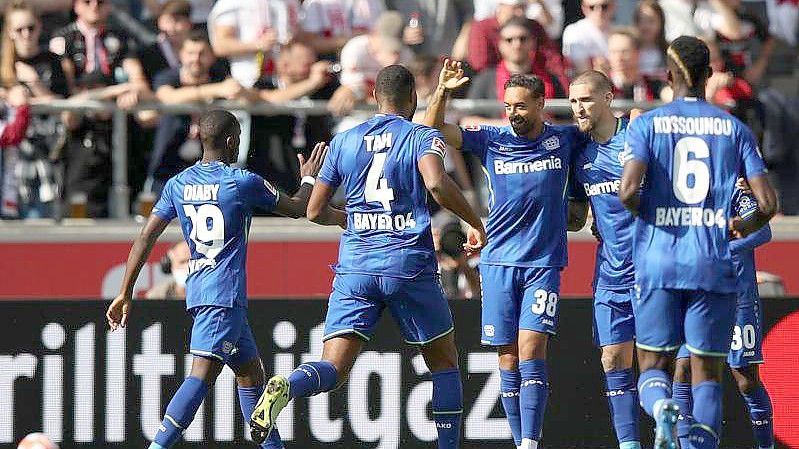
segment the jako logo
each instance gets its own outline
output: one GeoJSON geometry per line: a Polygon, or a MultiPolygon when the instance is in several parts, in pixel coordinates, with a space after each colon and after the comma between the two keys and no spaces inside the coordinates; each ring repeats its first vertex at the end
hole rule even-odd
{"type": "Polygon", "coordinates": [[[441,423],[437,422],[436,425],[437,428],[451,429],[452,427],[452,423],[441,423]]]}
{"type": "Polygon", "coordinates": [[[528,380],[524,381],[521,383],[521,387],[528,387],[534,385],[545,385],[544,381],[533,379],[528,380]]]}
{"type": "Polygon", "coordinates": [[[531,162],[507,162],[499,160],[494,160],[494,169],[496,174],[506,175],[524,173],[538,172],[548,170],[558,170],[562,168],[562,162],[560,157],[551,156],[547,159],[542,159],[531,162]]]}

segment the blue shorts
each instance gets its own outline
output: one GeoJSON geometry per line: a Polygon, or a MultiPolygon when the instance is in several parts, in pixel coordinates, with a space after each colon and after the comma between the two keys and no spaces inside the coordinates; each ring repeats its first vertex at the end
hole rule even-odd
{"type": "Polygon", "coordinates": [[[257,347],[247,317],[247,309],[242,307],[227,307],[206,305],[194,307],[188,310],[194,321],[191,333],[190,352],[194,355],[216,360],[235,368],[241,365],[259,357],[257,347]]]}
{"type": "Polygon", "coordinates": [[[347,334],[354,334],[368,341],[371,337],[374,328],[381,316],[384,308],[388,307],[406,342],[415,345],[425,345],[453,331],[454,327],[451,312],[437,276],[429,276],[412,279],[404,279],[385,276],[358,274],[336,274],[333,283],[333,289],[329,301],[323,340],[347,334]]]}
{"type": "Polygon", "coordinates": [[[633,341],[635,337],[635,322],[632,307],[632,302],[635,296],[634,288],[624,289],[614,289],[596,288],[594,292],[594,301],[593,305],[594,313],[593,318],[594,342],[599,346],[605,346],[633,341]]]}
{"type": "Polygon", "coordinates": [[[726,357],[729,351],[732,331],[735,320],[736,300],[736,293],[721,293],[698,290],[666,289],[652,289],[638,292],[633,304],[635,318],[636,344],[641,349],[658,352],[677,351],[684,342],[691,353],[708,356],[726,357]]]}
{"type": "Polygon", "coordinates": [[[493,346],[505,345],[517,342],[519,330],[528,330],[555,335],[559,311],[560,268],[533,268],[480,264],[480,271],[482,290],[482,329],[481,344],[493,346]]]}
{"type": "MultiPolygon", "coordinates": [[[[733,368],[744,368],[750,365],[763,363],[762,344],[762,328],[759,301],[743,304],[739,303],[736,312],[736,319],[732,334],[732,341],[727,358],[728,365],[733,368]]],[[[690,352],[683,344],[678,353],[677,358],[686,358],[690,356],[690,352]]]]}

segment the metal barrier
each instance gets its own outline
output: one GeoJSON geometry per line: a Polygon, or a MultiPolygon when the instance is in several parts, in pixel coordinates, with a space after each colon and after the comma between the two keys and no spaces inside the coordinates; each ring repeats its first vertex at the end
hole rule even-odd
{"type": "MultiPolygon", "coordinates": [[[[155,110],[164,114],[193,114],[220,108],[248,112],[254,115],[292,115],[299,113],[310,115],[328,115],[327,101],[302,100],[278,104],[264,102],[253,104],[246,104],[238,102],[217,102],[202,104],[180,104],[142,103],[133,108],[124,110],[117,107],[114,102],[79,100],[52,100],[45,104],[38,104],[31,107],[34,113],[52,114],[69,111],[74,112],[109,112],[113,114],[112,123],[113,128],[111,161],[112,165],[112,184],[109,199],[110,214],[112,218],[122,219],[129,218],[130,214],[127,153],[128,131],[128,115],[140,111],[155,110]]],[[[449,102],[449,108],[455,112],[497,114],[503,111],[502,104],[494,100],[478,100],[456,99],[449,102]]],[[[634,108],[649,109],[658,105],[657,103],[644,103],[625,100],[615,100],[614,109],[627,110],[634,108]]],[[[546,110],[558,113],[571,113],[568,99],[553,99],[546,102],[546,110]]],[[[353,112],[376,112],[376,107],[367,105],[358,105],[353,112]]],[[[420,103],[419,110],[425,110],[425,105],[420,103]]]]}

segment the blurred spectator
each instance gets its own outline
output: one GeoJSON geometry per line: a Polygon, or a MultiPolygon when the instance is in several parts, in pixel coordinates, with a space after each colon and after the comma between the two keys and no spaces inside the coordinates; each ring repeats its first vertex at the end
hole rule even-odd
{"type": "MultiPolygon", "coordinates": [[[[308,116],[300,111],[292,115],[259,116],[253,117],[252,141],[257,143],[250,152],[247,167],[279,186],[283,191],[295,191],[299,188],[297,176],[298,168],[297,154],[302,153],[307,157],[316,143],[322,141],[329,142],[332,135],[332,118],[328,115],[316,115],[308,116]]],[[[326,100],[330,98],[338,86],[336,79],[330,72],[332,65],[329,61],[318,61],[317,55],[309,45],[298,41],[294,41],[282,49],[277,62],[275,76],[262,79],[256,85],[259,99],[273,103],[281,103],[298,99],[326,100]]]]}
{"type": "MultiPolygon", "coordinates": [[[[2,40],[2,54],[0,58],[0,70],[4,86],[11,86],[19,82],[28,92],[31,103],[41,103],[68,96],[67,82],[58,57],[40,46],[41,22],[31,7],[22,1],[18,0],[10,4],[5,14],[5,28],[2,40]]],[[[58,115],[39,115],[33,116],[25,138],[14,147],[5,149],[7,175],[14,178],[19,214],[21,218],[48,217],[52,215],[52,204],[59,195],[50,158],[51,150],[63,144],[64,133],[58,115]],[[11,159],[17,160],[12,165],[11,159]]]]}
{"type": "Polygon", "coordinates": [[[726,68],[725,63],[717,43],[711,40],[706,40],[710,53],[710,64],[713,72],[706,85],[706,97],[708,101],[731,112],[742,120],[748,122],[745,110],[755,107],[755,98],[752,86],[744,79],[737,76],[726,68]]]}
{"type": "MultiPolygon", "coordinates": [[[[548,35],[551,39],[556,40],[560,38],[562,34],[564,22],[564,13],[563,2],[560,0],[528,0],[528,4],[525,13],[526,17],[536,21],[544,27],[548,35]]],[[[500,0],[474,0],[474,20],[478,21],[486,19],[495,15],[496,9],[500,0]]]]}
{"type": "Polygon", "coordinates": [[[190,248],[186,242],[182,240],[171,247],[162,259],[160,263],[162,272],[170,277],[157,284],[145,293],[145,299],[184,299],[186,295],[186,282],[189,273],[188,264],[191,258],[190,248]]]}
{"type": "Polygon", "coordinates": [[[417,54],[425,54],[434,56],[451,55],[458,60],[465,57],[467,52],[469,31],[473,15],[473,0],[451,0],[447,1],[433,0],[386,0],[386,5],[389,10],[395,10],[401,13],[404,19],[403,42],[411,48],[417,54]]]}
{"type": "MultiPolygon", "coordinates": [[[[179,68],[169,68],[156,75],[154,82],[155,92],[158,99],[165,104],[174,104],[208,102],[218,98],[223,98],[232,100],[244,98],[249,94],[237,81],[231,78],[225,79],[224,75],[210,72],[216,58],[203,31],[193,31],[184,41],[179,54],[181,64],[179,68]]],[[[168,179],[199,159],[202,153],[198,126],[199,114],[183,115],[163,114],[160,119],[156,132],[152,156],[149,163],[147,180],[144,191],[158,193],[168,179]]]]}
{"type": "Polygon", "coordinates": [[[18,214],[18,189],[17,178],[14,172],[17,164],[17,156],[16,151],[9,151],[9,148],[17,145],[24,139],[30,120],[30,114],[27,93],[24,87],[17,85],[8,89],[0,88],[0,163],[1,190],[0,195],[2,202],[0,206],[0,217],[7,218],[16,218],[18,214]]]}
{"type": "Polygon", "coordinates": [[[298,0],[218,0],[210,14],[208,24],[211,41],[216,56],[230,59],[231,75],[244,87],[251,88],[260,77],[273,74],[275,59],[279,52],[279,45],[288,43],[297,34],[300,6],[298,0]]]}
{"type": "Polygon", "coordinates": [[[799,2],[794,0],[790,1],[782,0],[766,0],[765,2],[767,15],[769,24],[769,32],[774,36],[785,42],[792,47],[796,47],[799,36],[799,2]]]}
{"type": "Polygon", "coordinates": [[[776,44],[775,39],[770,35],[768,24],[753,14],[748,13],[742,9],[741,0],[726,0],[726,5],[733,8],[740,24],[735,33],[728,35],[726,29],[719,24],[723,22],[720,12],[716,12],[710,22],[716,37],[726,69],[743,78],[752,85],[757,85],[761,82],[776,44]]]}
{"type": "Polygon", "coordinates": [[[352,37],[370,32],[378,18],[385,8],[382,0],[305,0],[302,4],[302,28],[303,32],[300,38],[312,47],[319,54],[334,60],[336,54],[352,37]]]}
{"type": "MultiPolygon", "coordinates": [[[[195,29],[206,29],[206,23],[216,0],[188,0],[191,5],[191,12],[190,19],[195,29]]],[[[159,17],[163,12],[163,10],[169,2],[169,0],[141,0],[146,6],[152,17],[159,17]]]]}
{"type": "MultiPolygon", "coordinates": [[[[504,84],[514,74],[524,74],[535,75],[541,78],[545,87],[545,98],[562,98],[566,96],[567,79],[550,73],[543,68],[534,64],[533,56],[536,52],[536,42],[531,33],[525,18],[516,17],[506,22],[500,30],[499,50],[501,55],[501,60],[497,66],[484,70],[475,77],[466,97],[473,99],[494,99],[501,102],[504,94],[504,84]]],[[[484,119],[477,117],[466,117],[462,123],[466,124],[485,123],[484,119]]],[[[503,127],[508,122],[503,119],[496,123],[503,127]]]]}
{"type": "Polygon", "coordinates": [[[141,76],[147,79],[148,85],[152,87],[153,77],[165,69],[179,67],[180,63],[178,55],[183,42],[188,35],[192,27],[190,19],[192,10],[191,3],[187,0],[167,0],[161,7],[156,21],[158,32],[157,41],[138,50],[136,54],[137,61],[132,68],[141,71],[141,76]]]}
{"type": "Polygon", "coordinates": [[[743,35],[740,29],[741,24],[734,7],[729,0],[658,0],[666,18],[665,26],[666,32],[666,38],[669,42],[681,35],[688,35],[709,38],[713,37],[714,29],[731,39],[740,39],[743,35]]]}
{"type": "MultiPolygon", "coordinates": [[[[488,67],[498,64],[500,59],[499,50],[499,30],[507,21],[515,17],[524,17],[527,0],[499,0],[494,17],[473,22],[470,32],[467,60],[472,69],[478,72],[488,67]]],[[[535,64],[541,67],[545,67],[550,72],[565,76],[564,62],[558,45],[548,37],[543,27],[536,20],[528,20],[528,28],[536,40],[535,64]]]]}
{"type": "Polygon", "coordinates": [[[665,17],[662,9],[656,0],[643,0],[637,6],[633,18],[640,42],[640,50],[639,69],[642,75],[655,78],[666,79],[666,64],[665,60],[668,43],[665,38],[665,17]]]}
{"type": "Polygon", "coordinates": [[[480,278],[476,268],[477,259],[469,258],[464,254],[463,245],[466,241],[466,236],[458,221],[452,221],[440,227],[433,227],[432,231],[435,249],[441,276],[441,284],[447,298],[480,299],[480,278]]]}
{"type": "Polygon", "coordinates": [[[404,25],[402,15],[396,12],[390,11],[381,14],[372,32],[368,34],[354,37],[342,49],[340,58],[342,69],[340,80],[341,84],[330,100],[329,107],[332,113],[338,117],[349,113],[356,103],[371,101],[371,95],[377,74],[381,68],[394,64],[401,63],[408,64],[413,58],[413,54],[403,43],[400,38],[404,25]]]}
{"type": "MultiPolygon", "coordinates": [[[[39,14],[42,25],[42,36],[45,40],[49,39],[51,32],[60,28],[69,23],[74,0],[31,0],[26,3],[39,14]]],[[[8,6],[18,2],[15,0],[0,0],[0,10],[5,11],[8,6]]]]}
{"type": "Polygon", "coordinates": [[[616,6],[615,0],[581,0],[581,11],[585,17],[567,26],[563,32],[563,55],[570,60],[577,73],[593,68],[599,68],[603,66],[608,55],[608,37],[615,12],[616,6]]]}
{"type": "Polygon", "coordinates": [[[649,102],[660,99],[660,95],[665,83],[662,79],[652,78],[642,74],[639,69],[640,57],[640,44],[634,28],[617,28],[610,33],[608,40],[609,52],[608,56],[610,69],[608,75],[614,85],[614,97],[618,99],[627,99],[639,102],[649,102]]]}

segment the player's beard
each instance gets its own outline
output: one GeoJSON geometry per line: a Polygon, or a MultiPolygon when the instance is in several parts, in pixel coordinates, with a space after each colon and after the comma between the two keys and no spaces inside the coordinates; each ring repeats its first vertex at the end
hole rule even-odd
{"type": "Polygon", "coordinates": [[[532,127],[528,119],[517,115],[513,115],[508,117],[512,128],[517,135],[522,136],[526,135],[531,131],[532,127]]]}
{"type": "Polygon", "coordinates": [[[581,132],[585,133],[589,133],[595,128],[596,122],[596,121],[591,119],[591,118],[587,116],[585,120],[577,120],[578,127],[581,132]]]}

